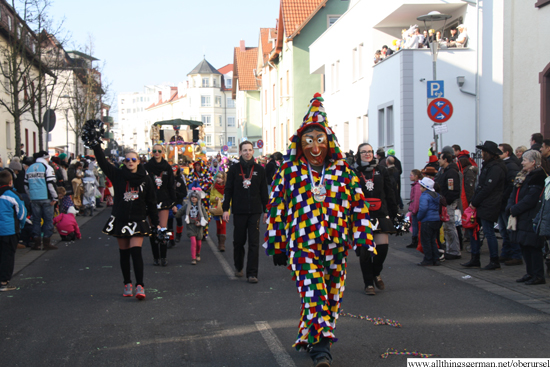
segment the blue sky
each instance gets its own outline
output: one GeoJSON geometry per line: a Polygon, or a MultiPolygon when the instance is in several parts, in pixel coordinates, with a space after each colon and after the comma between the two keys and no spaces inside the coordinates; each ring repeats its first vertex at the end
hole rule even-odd
{"type": "Polygon", "coordinates": [[[69,50],[86,42],[89,34],[93,37],[95,46],[95,57],[106,62],[103,74],[112,84],[112,92],[126,92],[141,91],[144,85],[170,82],[175,84],[186,79],[186,75],[202,60],[203,54],[214,67],[219,68],[233,62],[233,48],[238,46],[241,39],[245,40],[246,46],[258,46],[259,28],[275,27],[279,11],[279,0],[204,0],[200,1],[180,0],[158,0],[154,1],[134,0],[99,0],[87,2],[76,0],[54,0],[50,13],[55,22],[65,18],[64,28],[72,34],[69,50]]]}

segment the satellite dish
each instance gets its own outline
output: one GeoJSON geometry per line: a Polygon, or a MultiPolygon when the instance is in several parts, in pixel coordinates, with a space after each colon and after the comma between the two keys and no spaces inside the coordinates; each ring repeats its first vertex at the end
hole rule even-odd
{"type": "Polygon", "coordinates": [[[45,130],[49,133],[55,128],[56,120],[56,115],[54,110],[50,109],[49,109],[44,113],[43,120],[42,119],[45,130]]]}

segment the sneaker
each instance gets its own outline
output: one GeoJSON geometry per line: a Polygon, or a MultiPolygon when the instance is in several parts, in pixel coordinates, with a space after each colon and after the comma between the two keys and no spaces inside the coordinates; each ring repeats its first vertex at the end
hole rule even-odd
{"type": "Polygon", "coordinates": [[[257,277],[251,276],[249,277],[248,278],[248,282],[251,283],[258,283],[258,281],[257,277]]]}
{"type": "Polygon", "coordinates": [[[236,277],[243,277],[243,275],[244,275],[242,270],[238,271],[236,271],[235,274],[236,277]]]}
{"type": "Polygon", "coordinates": [[[368,295],[372,295],[373,297],[376,293],[375,294],[375,290],[374,286],[370,285],[365,288],[365,293],[368,295]]]}
{"type": "Polygon", "coordinates": [[[160,265],[159,260],[160,259],[154,259],[153,265],[155,266],[159,266],[160,265]]]}
{"type": "Polygon", "coordinates": [[[145,299],[146,295],[145,295],[143,286],[139,285],[137,285],[136,288],[136,293],[135,295],[138,300],[140,300],[145,299]]]}
{"type": "Polygon", "coordinates": [[[123,297],[132,297],[133,295],[133,288],[131,283],[129,283],[124,286],[123,297]]]}
{"type": "Polygon", "coordinates": [[[440,255],[439,260],[440,262],[444,262],[445,260],[445,253],[440,251],[440,255]]]}
{"type": "Polygon", "coordinates": [[[197,263],[198,262],[194,259],[192,259],[191,263],[192,265],[196,265],[197,263]]]}
{"type": "Polygon", "coordinates": [[[196,261],[198,262],[202,261],[201,260],[200,254],[197,254],[196,257],[196,261]]]}
{"type": "Polygon", "coordinates": [[[17,287],[10,285],[10,283],[9,282],[5,282],[0,284],[0,291],[11,291],[16,289],[17,287]]]}
{"type": "Polygon", "coordinates": [[[376,276],[374,280],[375,287],[381,290],[384,290],[385,286],[385,284],[381,278],[381,276],[376,276]]]}
{"type": "Polygon", "coordinates": [[[445,260],[454,260],[461,259],[461,255],[445,254],[444,256],[445,260]]]}
{"type": "Polygon", "coordinates": [[[159,259],[161,260],[161,266],[166,267],[167,265],[167,260],[164,258],[159,259]]]}

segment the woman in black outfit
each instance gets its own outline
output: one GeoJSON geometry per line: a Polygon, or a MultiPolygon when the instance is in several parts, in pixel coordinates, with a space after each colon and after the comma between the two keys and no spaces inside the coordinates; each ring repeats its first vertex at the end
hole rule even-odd
{"type": "Polygon", "coordinates": [[[156,188],[157,207],[160,225],[159,236],[150,238],[154,260],[154,265],[159,266],[159,257],[161,266],[167,266],[166,258],[168,241],[167,230],[167,226],[169,214],[169,210],[178,211],[175,205],[176,197],[174,186],[174,176],[170,164],[163,158],[164,150],[163,145],[157,144],[153,146],[153,157],[145,164],[145,168],[153,182],[156,188]]]}
{"type": "MultiPolygon", "coordinates": [[[[183,201],[187,196],[187,185],[185,180],[178,165],[173,165],[172,167],[174,175],[174,185],[176,197],[176,206],[182,205],[183,201]]],[[[169,217],[168,222],[168,229],[172,234],[170,237],[169,248],[174,247],[176,242],[180,243],[179,242],[181,238],[183,230],[183,218],[176,218],[176,230],[175,241],[174,243],[173,221],[174,217],[169,217]]]]}
{"type": "Polygon", "coordinates": [[[374,285],[381,290],[385,289],[385,285],[380,276],[388,250],[389,234],[396,232],[392,220],[398,213],[398,208],[391,182],[391,178],[386,168],[379,165],[374,156],[373,147],[369,144],[365,143],[359,145],[354,166],[364,195],[369,204],[369,213],[373,227],[374,239],[376,246],[377,255],[373,256],[366,248],[360,247],[358,253],[365,286],[365,291],[367,295],[375,295],[374,285]]]}
{"type": "Polygon", "coordinates": [[[112,182],[114,189],[114,203],[111,216],[102,232],[117,238],[120,256],[120,263],[124,279],[124,298],[133,296],[130,269],[130,257],[132,258],[136,280],[136,298],[140,300],[145,298],[143,276],[144,269],[141,249],[144,236],[150,236],[153,232],[150,227],[147,218],[151,221],[153,228],[157,228],[159,223],[154,186],[143,166],[139,164],[139,156],[134,150],[126,153],[123,168],[118,168],[109,163],[105,158],[101,145],[92,146],[98,164],[112,182]]]}

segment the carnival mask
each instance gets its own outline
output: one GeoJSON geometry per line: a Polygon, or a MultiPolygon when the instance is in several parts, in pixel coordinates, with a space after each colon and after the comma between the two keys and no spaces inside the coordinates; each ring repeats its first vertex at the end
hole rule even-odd
{"type": "Polygon", "coordinates": [[[302,150],[304,154],[310,165],[315,166],[323,166],[328,149],[328,138],[325,132],[315,129],[317,130],[308,131],[304,133],[301,138],[301,144],[302,150]]]}

